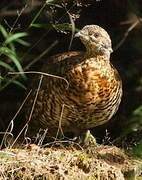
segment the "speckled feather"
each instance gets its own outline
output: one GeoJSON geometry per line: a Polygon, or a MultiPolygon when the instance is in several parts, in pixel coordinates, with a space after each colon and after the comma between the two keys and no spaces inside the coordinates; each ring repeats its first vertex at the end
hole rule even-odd
{"type": "MultiPolygon", "coordinates": [[[[34,132],[38,132],[39,128],[46,129],[46,127],[51,134],[55,135],[59,126],[59,122],[61,123],[61,127],[64,133],[67,132],[71,132],[79,134],[83,131],[94,127],[102,124],[110,120],[112,116],[116,113],[120,103],[122,94],[122,84],[121,80],[117,71],[110,62],[111,45],[111,41],[106,31],[100,27],[95,25],[87,25],[77,34],[80,38],[82,42],[86,47],[86,52],[69,52],[56,55],[48,59],[47,63],[42,67],[41,71],[62,77],[66,79],[69,83],[69,87],[67,89],[67,84],[65,80],[54,77],[50,77],[44,76],[39,92],[37,100],[31,120],[29,124],[29,129],[30,133],[34,132]]],[[[37,85],[35,85],[35,80],[38,84],[40,76],[36,75],[32,85],[33,89],[33,93],[30,97],[26,106],[26,115],[28,119],[31,108],[36,91],[37,85]]]]}

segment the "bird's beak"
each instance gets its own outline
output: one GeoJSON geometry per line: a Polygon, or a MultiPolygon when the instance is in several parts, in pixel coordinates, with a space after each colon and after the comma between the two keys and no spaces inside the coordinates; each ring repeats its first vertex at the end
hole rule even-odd
{"type": "Polygon", "coordinates": [[[112,48],[110,48],[108,49],[110,53],[114,53],[113,52],[112,48]]]}
{"type": "Polygon", "coordinates": [[[80,31],[78,32],[74,35],[75,39],[76,37],[80,37],[80,31]]]}

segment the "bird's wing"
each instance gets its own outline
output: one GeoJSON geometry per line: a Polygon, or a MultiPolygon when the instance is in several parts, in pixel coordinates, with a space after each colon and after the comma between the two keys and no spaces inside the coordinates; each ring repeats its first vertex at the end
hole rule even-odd
{"type": "Polygon", "coordinates": [[[72,52],[68,52],[62,53],[49,57],[47,61],[46,62],[44,61],[41,68],[37,71],[41,72],[41,74],[37,74],[31,75],[29,76],[30,82],[29,86],[28,84],[28,89],[36,89],[38,85],[39,81],[41,77],[42,72],[46,74],[44,74],[44,79],[42,83],[43,86],[47,84],[48,80],[49,79],[56,80],[56,77],[54,78],[53,76],[64,77],[62,78],[66,79],[66,74],[71,71],[69,70],[71,69],[77,64],[78,64],[83,60],[84,52],[70,51],[72,52]]]}
{"type": "Polygon", "coordinates": [[[71,68],[77,64],[81,62],[81,60],[83,60],[84,53],[83,52],[71,51],[72,52],[67,52],[55,55],[56,56],[51,56],[47,61],[47,62],[43,64],[41,71],[46,73],[50,73],[54,75],[63,76],[64,76],[67,71],[71,68]]]}

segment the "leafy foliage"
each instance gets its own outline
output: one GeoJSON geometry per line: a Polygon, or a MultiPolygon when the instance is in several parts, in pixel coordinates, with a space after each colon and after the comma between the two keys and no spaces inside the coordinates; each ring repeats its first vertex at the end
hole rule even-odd
{"type": "MultiPolygon", "coordinates": [[[[19,72],[23,72],[23,69],[21,63],[20,58],[17,51],[16,50],[16,44],[19,44],[23,46],[29,46],[29,43],[22,39],[23,38],[28,35],[26,34],[28,33],[22,32],[13,33],[11,32],[7,32],[7,30],[3,27],[5,26],[0,25],[0,32],[3,39],[3,41],[0,46],[0,65],[2,69],[1,78],[1,84],[0,89],[1,89],[5,82],[10,81],[12,83],[14,83],[23,87],[24,87],[21,83],[15,80],[12,80],[8,78],[4,75],[2,74],[7,74],[8,71],[12,71],[13,72],[18,70],[19,72]]],[[[22,76],[23,77],[24,77],[23,73],[22,76]]]]}

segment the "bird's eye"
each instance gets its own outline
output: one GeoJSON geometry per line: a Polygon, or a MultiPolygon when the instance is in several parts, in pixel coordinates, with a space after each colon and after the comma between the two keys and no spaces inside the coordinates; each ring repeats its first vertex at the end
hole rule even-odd
{"type": "Polygon", "coordinates": [[[97,38],[101,35],[97,32],[95,34],[94,32],[94,37],[97,38]]]}

